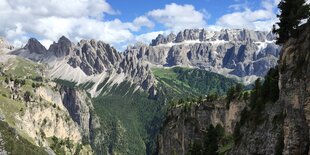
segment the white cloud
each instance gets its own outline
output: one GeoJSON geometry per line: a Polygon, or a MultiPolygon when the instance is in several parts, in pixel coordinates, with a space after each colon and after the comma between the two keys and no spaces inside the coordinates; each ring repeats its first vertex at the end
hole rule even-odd
{"type": "Polygon", "coordinates": [[[47,50],[49,47],[53,42],[53,41],[46,39],[42,39],[44,40],[39,40],[39,41],[47,50]]]}
{"type": "Polygon", "coordinates": [[[137,42],[141,42],[147,44],[148,44],[160,34],[165,34],[165,31],[154,31],[156,32],[151,32],[139,35],[135,37],[135,41],[137,42]]]}
{"type": "Polygon", "coordinates": [[[22,0],[3,0],[6,1],[10,8],[15,10],[18,11],[23,10],[28,12],[28,13],[37,17],[47,17],[53,15],[53,16],[62,17],[78,17],[85,16],[98,17],[102,17],[103,13],[114,14],[116,13],[116,11],[112,9],[112,7],[104,0],[47,0],[49,1],[35,0],[28,1],[22,0]]]}
{"type": "Polygon", "coordinates": [[[238,11],[228,14],[224,15],[217,20],[216,25],[217,27],[232,28],[245,28],[257,30],[265,30],[270,31],[272,27],[272,26],[277,20],[276,14],[275,14],[274,10],[276,7],[277,0],[263,0],[261,4],[262,9],[255,10],[251,10],[251,9],[247,7],[242,11],[238,11]]]}
{"type": "Polygon", "coordinates": [[[172,4],[166,5],[164,9],[159,9],[153,10],[147,13],[147,15],[151,17],[158,22],[164,25],[166,28],[177,31],[188,28],[201,28],[206,26],[206,22],[205,19],[206,15],[203,12],[205,11],[198,11],[193,7],[195,6],[184,4],[186,5],[180,5],[173,3],[172,4]]]}
{"type": "Polygon", "coordinates": [[[132,43],[135,41],[148,43],[163,31],[157,31],[135,36],[133,33],[140,31],[143,26],[151,30],[155,27],[154,21],[163,25],[170,31],[178,31],[187,28],[201,28],[206,26],[206,18],[211,16],[204,10],[198,11],[191,5],[179,5],[174,3],[166,5],[165,8],[150,11],[144,15],[136,17],[132,22],[123,22],[118,19],[110,20],[104,20],[104,14],[118,14],[118,11],[114,10],[105,0],[53,0],[49,1],[35,0],[30,1],[18,0],[0,0],[0,26],[0,36],[4,36],[11,42],[18,46],[24,45],[28,37],[35,37],[43,42],[44,46],[48,47],[53,41],[57,41],[60,36],[64,35],[74,41],[78,41],[81,39],[89,39],[93,38],[98,40],[102,40],[115,46],[124,46],[124,44],[132,43]]]}
{"type": "Polygon", "coordinates": [[[147,27],[148,28],[153,28],[155,26],[153,22],[149,20],[146,16],[140,16],[136,18],[135,18],[133,22],[133,25],[139,28],[143,26],[147,27]]]}
{"type": "Polygon", "coordinates": [[[108,43],[115,44],[123,43],[134,38],[132,31],[137,31],[143,26],[151,28],[153,23],[146,17],[142,16],[137,18],[132,22],[123,22],[118,19],[110,20],[104,20],[104,14],[117,14],[118,12],[113,9],[105,0],[53,0],[49,1],[35,0],[28,1],[22,0],[0,0],[0,18],[1,16],[0,25],[0,36],[3,36],[17,46],[23,45],[27,40],[31,36],[43,41],[45,46],[48,46],[53,41],[57,41],[60,36],[64,35],[75,41],[79,41],[79,39],[89,39],[93,38],[98,40],[102,40],[108,43]]]}
{"type": "Polygon", "coordinates": [[[60,36],[64,35],[72,39],[75,39],[75,41],[79,41],[80,38],[87,39],[95,38],[96,39],[102,40],[109,43],[122,42],[131,38],[132,35],[126,24],[117,19],[112,21],[101,22],[93,19],[85,18],[67,18],[49,17],[51,18],[46,18],[38,20],[38,25],[34,27],[38,34],[42,34],[43,38],[49,38],[53,40],[57,40],[60,36]]]}

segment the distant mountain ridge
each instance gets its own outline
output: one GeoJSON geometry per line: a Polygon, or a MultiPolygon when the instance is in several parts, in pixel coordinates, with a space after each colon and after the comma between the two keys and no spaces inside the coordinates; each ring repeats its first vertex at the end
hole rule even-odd
{"type": "Polygon", "coordinates": [[[152,40],[151,46],[156,46],[161,44],[174,43],[181,43],[185,41],[193,40],[202,42],[207,41],[214,41],[218,40],[231,41],[259,41],[263,42],[266,40],[270,41],[274,41],[275,40],[275,36],[271,32],[261,31],[256,31],[244,29],[225,29],[218,31],[211,31],[204,29],[186,29],[183,31],[181,31],[176,35],[172,33],[170,34],[165,37],[164,35],[160,34],[156,37],[158,38],[152,40]]]}
{"type": "Polygon", "coordinates": [[[152,40],[151,46],[143,45],[134,46],[126,50],[127,53],[133,53],[142,61],[146,62],[152,66],[161,67],[169,67],[178,66],[199,68],[222,74],[228,76],[237,78],[249,83],[259,77],[263,77],[271,67],[276,65],[279,55],[280,47],[275,44],[275,37],[271,32],[255,31],[243,29],[239,29],[215,31],[208,31],[204,29],[188,29],[178,33],[177,35],[171,34],[167,36],[159,35],[156,39],[152,40]]]}
{"type": "Polygon", "coordinates": [[[278,60],[280,47],[273,42],[275,37],[272,33],[258,31],[234,29],[232,30],[208,31],[204,29],[188,29],[178,33],[177,35],[171,34],[167,36],[160,35],[149,45],[141,45],[128,48],[125,52],[121,53],[109,45],[101,41],[91,40],[82,40],[76,44],[72,42],[67,38],[63,36],[56,42],[55,42],[47,49],[35,38],[30,39],[24,48],[15,50],[12,54],[21,56],[36,61],[47,63],[50,67],[48,74],[53,78],[66,80],[75,82],[79,84],[90,82],[95,83],[89,90],[93,96],[99,95],[98,86],[104,82],[108,85],[120,84],[121,82],[128,81],[137,84],[137,90],[140,89],[148,91],[153,89],[149,89],[156,86],[156,80],[151,72],[151,68],[156,67],[173,67],[177,66],[184,67],[199,68],[242,80],[246,83],[250,83],[259,77],[263,77],[270,68],[275,66],[278,60]]]}

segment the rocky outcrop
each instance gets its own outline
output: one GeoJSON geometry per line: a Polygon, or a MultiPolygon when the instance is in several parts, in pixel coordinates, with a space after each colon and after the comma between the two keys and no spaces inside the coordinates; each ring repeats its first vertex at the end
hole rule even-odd
{"type": "Polygon", "coordinates": [[[117,66],[121,58],[121,55],[114,48],[109,45],[104,43],[101,41],[90,40],[90,41],[85,40],[81,40],[74,49],[74,53],[70,56],[68,63],[69,64],[74,67],[74,68],[79,67],[88,75],[99,74],[105,71],[112,70],[113,70],[115,66],[117,66]]]}
{"type": "MultiPolygon", "coordinates": [[[[62,101],[62,94],[56,91],[57,87],[53,87],[54,83],[51,82],[44,86],[36,88],[35,94],[32,94],[32,98],[31,101],[27,102],[25,107],[20,110],[22,113],[15,116],[18,123],[14,123],[14,127],[16,128],[18,132],[27,133],[27,137],[29,137],[36,145],[41,146],[47,147],[52,152],[54,151],[50,149],[53,145],[49,139],[53,137],[53,142],[62,140],[63,141],[67,140],[68,148],[67,153],[73,152],[69,149],[75,150],[79,145],[85,145],[82,142],[84,136],[88,136],[86,131],[90,131],[85,129],[82,121],[80,124],[76,122],[76,118],[72,117],[70,112],[75,108],[73,104],[71,107],[66,107],[65,101],[62,101]]],[[[79,103],[84,102],[81,97],[77,95],[75,101],[79,103]]],[[[91,154],[90,148],[85,147],[81,149],[91,154]]],[[[57,146],[59,150],[61,146],[57,146]]],[[[83,107],[87,110],[89,108],[83,107]]],[[[7,122],[11,123],[10,121],[7,122]]]]}
{"type": "Polygon", "coordinates": [[[224,100],[210,102],[205,101],[200,105],[196,105],[194,104],[188,109],[185,107],[180,106],[169,110],[166,115],[166,120],[165,120],[157,141],[158,145],[158,154],[162,155],[171,154],[175,154],[184,155],[188,154],[191,145],[195,142],[204,143],[203,140],[208,128],[211,124],[215,126],[220,125],[225,128],[228,133],[232,133],[234,128],[236,124],[240,118],[240,114],[245,105],[245,102],[232,102],[228,110],[226,107],[226,101],[224,100]]]}
{"type": "Polygon", "coordinates": [[[54,54],[57,57],[63,57],[68,55],[73,52],[73,48],[74,44],[67,38],[64,36],[62,36],[58,41],[57,43],[54,42],[50,47],[48,50],[49,52],[54,54]]]}
{"type": "Polygon", "coordinates": [[[153,39],[151,44],[150,45],[152,46],[156,46],[162,44],[166,44],[174,41],[176,37],[176,35],[172,33],[170,34],[166,37],[164,35],[160,34],[159,34],[156,39],[153,39]]]}
{"type": "Polygon", "coordinates": [[[271,103],[266,105],[261,112],[257,118],[253,119],[252,117],[257,112],[253,110],[246,114],[244,113],[242,120],[238,124],[236,128],[234,128],[234,145],[228,153],[232,155],[237,154],[277,154],[282,152],[281,147],[281,142],[283,126],[283,116],[284,118],[283,110],[280,103],[279,102],[275,103],[271,103]]]}
{"type": "Polygon", "coordinates": [[[65,106],[69,113],[71,118],[79,125],[82,130],[83,136],[88,138],[89,139],[90,138],[90,134],[91,126],[93,126],[93,123],[91,117],[93,108],[91,103],[89,99],[85,96],[85,92],[80,92],[76,89],[63,86],[62,86],[60,90],[60,93],[62,97],[62,101],[64,106],[65,106]]]}
{"type": "Polygon", "coordinates": [[[29,53],[43,54],[47,54],[47,50],[38,40],[34,38],[30,38],[24,48],[29,50],[31,52],[29,53]]]}

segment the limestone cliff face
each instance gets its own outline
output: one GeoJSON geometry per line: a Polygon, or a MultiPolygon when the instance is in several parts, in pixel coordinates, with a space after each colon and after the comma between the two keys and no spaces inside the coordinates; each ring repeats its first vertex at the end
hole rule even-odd
{"type": "MultiPolygon", "coordinates": [[[[281,143],[283,124],[283,110],[280,104],[278,103],[271,103],[266,105],[264,109],[256,119],[249,119],[251,114],[241,116],[244,121],[240,126],[240,122],[238,122],[238,126],[235,129],[234,134],[239,134],[235,137],[235,141],[234,145],[228,154],[275,154],[281,152],[281,143]]],[[[248,113],[254,113],[253,111],[248,113]]]]}
{"type": "Polygon", "coordinates": [[[203,138],[207,131],[207,129],[211,124],[215,126],[220,125],[225,128],[226,132],[232,133],[237,121],[239,121],[241,112],[245,105],[245,102],[232,102],[228,110],[226,107],[226,103],[224,99],[219,101],[209,102],[205,101],[200,105],[192,105],[189,110],[184,107],[179,107],[168,110],[165,121],[158,138],[158,154],[164,155],[169,154],[173,154],[184,155],[188,154],[189,148],[192,143],[197,142],[203,143],[203,138]]]}
{"type": "MultiPolygon", "coordinates": [[[[44,76],[45,66],[17,57],[13,56],[8,59],[0,59],[2,63],[0,71],[0,95],[0,117],[1,121],[6,122],[10,128],[13,128],[17,134],[21,136],[34,145],[38,147],[43,147],[51,154],[61,154],[60,152],[67,154],[93,154],[91,145],[95,145],[94,138],[94,130],[100,127],[99,121],[94,113],[92,104],[86,92],[75,87],[66,85],[65,83],[55,82],[51,81],[48,77],[44,76]],[[16,72],[16,68],[21,70],[16,72]]],[[[42,46],[33,46],[40,42],[32,40],[32,45],[26,48],[36,48],[42,46]]],[[[0,57],[3,58],[8,55],[7,53],[1,54],[0,57]]]]}
{"type": "MultiPolygon", "coordinates": [[[[50,150],[56,142],[49,139],[58,139],[58,141],[66,141],[69,147],[59,145],[57,149],[61,149],[62,146],[66,153],[67,154],[74,154],[75,150],[79,147],[79,145],[83,146],[80,153],[85,154],[92,154],[90,146],[82,144],[83,137],[89,137],[90,133],[89,128],[94,125],[87,120],[82,119],[90,115],[90,111],[86,114],[82,111],[90,109],[90,105],[86,105],[87,102],[82,93],[77,93],[77,90],[71,90],[71,92],[58,92],[59,86],[52,82],[49,82],[35,89],[28,101],[25,100],[24,91],[20,86],[13,81],[12,81],[7,84],[3,83],[5,89],[9,89],[11,94],[9,98],[10,102],[17,104],[18,102],[22,107],[18,113],[9,113],[1,109],[0,111],[3,121],[7,122],[10,126],[15,128],[17,132],[29,141],[38,146],[45,147],[52,155],[55,150],[50,150]],[[68,104],[64,96],[68,96],[74,92],[77,94],[69,107],[68,104]],[[76,117],[72,117],[70,112],[74,112],[81,119],[76,119],[76,117]],[[77,110],[75,107],[84,105],[82,109],[77,110]],[[88,126],[84,127],[86,123],[88,126]]],[[[9,107],[14,105],[6,105],[9,107]]]]}
{"type": "Polygon", "coordinates": [[[60,90],[60,92],[62,100],[63,105],[65,106],[69,113],[71,118],[81,127],[84,136],[89,137],[90,133],[90,126],[92,126],[91,117],[91,113],[92,115],[91,109],[93,108],[91,103],[89,99],[85,96],[84,96],[83,92],[79,92],[79,91],[73,88],[66,87],[62,86],[60,90]]]}
{"type": "Polygon", "coordinates": [[[91,99],[87,97],[86,92],[75,88],[65,87],[66,86],[61,86],[59,91],[61,95],[62,102],[65,108],[67,109],[70,116],[74,122],[76,122],[79,127],[80,131],[82,134],[83,141],[89,142],[92,146],[93,146],[97,145],[98,141],[94,136],[95,135],[94,130],[98,128],[100,128],[100,124],[98,118],[94,113],[94,108],[92,104],[91,99]]]}
{"type": "Polygon", "coordinates": [[[281,56],[280,63],[280,68],[282,69],[280,73],[280,98],[279,102],[284,106],[285,110],[286,116],[284,120],[283,132],[284,138],[284,147],[283,154],[309,154],[309,149],[310,141],[309,136],[310,128],[310,41],[310,25],[308,24],[305,28],[305,30],[301,32],[298,38],[289,40],[284,46],[281,56]]]}

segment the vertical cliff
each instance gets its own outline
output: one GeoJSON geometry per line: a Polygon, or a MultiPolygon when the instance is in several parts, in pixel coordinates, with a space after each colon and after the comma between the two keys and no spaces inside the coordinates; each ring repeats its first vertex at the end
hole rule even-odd
{"type": "Polygon", "coordinates": [[[226,131],[225,136],[231,135],[236,124],[239,120],[240,114],[245,105],[245,101],[237,101],[231,102],[229,108],[226,105],[226,101],[222,99],[214,101],[208,101],[208,99],[204,99],[200,101],[185,101],[185,105],[177,105],[169,110],[166,115],[166,119],[164,123],[160,133],[158,137],[158,154],[164,155],[169,154],[173,154],[184,155],[188,154],[191,149],[193,144],[196,144],[201,146],[205,145],[204,142],[206,138],[206,134],[210,125],[218,126],[226,131]]]}
{"type": "MultiPolygon", "coordinates": [[[[310,95],[310,62],[310,27],[308,23],[301,30],[297,38],[293,38],[286,42],[282,48],[281,55],[279,62],[279,100],[275,103],[265,103],[260,112],[260,115],[252,120],[250,119],[249,115],[242,116],[239,128],[236,128],[239,138],[237,138],[236,143],[230,154],[251,154],[255,153],[262,154],[282,154],[286,155],[291,154],[309,154],[309,143],[310,95]]],[[[255,109],[250,109],[247,114],[255,111],[255,109]]]]}
{"type": "Polygon", "coordinates": [[[280,73],[280,80],[279,84],[280,88],[280,99],[279,101],[284,107],[286,115],[283,128],[284,142],[283,154],[309,154],[309,144],[310,111],[310,25],[308,24],[299,34],[299,38],[289,40],[284,46],[281,56],[280,63],[281,72],[280,73]]]}

